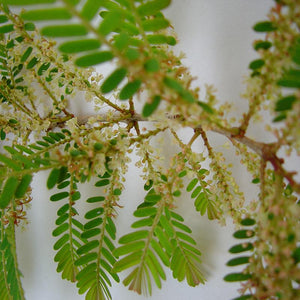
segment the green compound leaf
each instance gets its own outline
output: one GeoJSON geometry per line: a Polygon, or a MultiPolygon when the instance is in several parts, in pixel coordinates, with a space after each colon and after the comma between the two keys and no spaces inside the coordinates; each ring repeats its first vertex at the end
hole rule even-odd
{"type": "Polygon", "coordinates": [[[61,52],[70,54],[82,52],[92,50],[98,49],[101,45],[101,44],[98,40],[94,39],[80,39],[82,40],[69,41],[64,43],[59,46],[59,49],[61,52]]]}
{"type": "Polygon", "coordinates": [[[69,24],[67,25],[50,25],[45,27],[41,29],[41,33],[46,36],[49,37],[64,37],[79,36],[83,36],[87,34],[88,33],[86,27],[82,25],[78,24],[69,24]]]}
{"type": "Polygon", "coordinates": [[[130,98],[139,90],[142,83],[142,81],[140,80],[135,80],[132,82],[130,82],[125,85],[120,92],[119,97],[120,100],[126,100],[130,98]]]}
{"type": "Polygon", "coordinates": [[[122,81],[125,77],[127,73],[127,69],[123,68],[118,68],[112,73],[108,76],[104,82],[101,87],[101,91],[102,93],[106,93],[110,92],[116,88],[122,81]]]}
{"type": "Polygon", "coordinates": [[[151,103],[147,103],[144,105],[142,113],[143,117],[148,117],[153,114],[158,107],[161,101],[161,97],[159,96],[154,96],[151,103]]]}
{"type": "Polygon", "coordinates": [[[142,16],[149,16],[154,15],[158,13],[163,9],[169,6],[171,2],[171,0],[155,0],[151,1],[146,2],[148,3],[141,4],[138,8],[138,13],[142,16]]]}
{"type": "Polygon", "coordinates": [[[14,197],[15,192],[19,184],[19,180],[15,177],[9,177],[6,181],[1,193],[0,198],[0,208],[5,209],[7,206],[14,197]]]}
{"type": "Polygon", "coordinates": [[[65,8],[59,7],[55,8],[39,9],[27,11],[21,13],[21,17],[25,20],[36,21],[57,20],[67,20],[72,18],[72,14],[65,8]]]}
{"type": "Polygon", "coordinates": [[[89,54],[82,56],[77,59],[76,58],[75,64],[80,67],[88,67],[106,62],[112,60],[114,57],[113,53],[109,51],[104,51],[100,52],[97,52],[89,54]]]}

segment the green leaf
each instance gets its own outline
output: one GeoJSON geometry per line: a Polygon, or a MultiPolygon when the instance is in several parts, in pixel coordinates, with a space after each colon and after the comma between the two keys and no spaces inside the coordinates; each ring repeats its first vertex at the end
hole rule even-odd
{"type": "Polygon", "coordinates": [[[87,202],[90,203],[101,202],[105,200],[105,197],[101,196],[97,196],[95,197],[91,197],[87,199],[87,202]]]}
{"type": "Polygon", "coordinates": [[[147,41],[151,44],[158,45],[163,44],[167,44],[168,42],[168,37],[162,34],[157,34],[153,35],[147,35],[147,41]]]}
{"type": "Polygon", "coordinates": [[[86,239],[99,235],[101,231],[99,228],[95,228],[91,229],[84,231],[81,235],[82,238],[85,239],[86,239]]]}
{"type": "Polygon", "coordinates": [[[63,37],[78,36],[82,36],[87,34],[88,33],[86,27],[80,24],[69,24],[65,25],[50,25],[45,27],[41,29],[41,33],[46,36],[49,37],[63,37]]]}
{"type": "Polygon", "coordinates": [[[117,257],[125,255],[130,253],[135,252],[139,250],[142,250],[145,246],[145,242],[143,241],[137,241],[135,242],[127,243],[126,245],[116,248],[113,252],[113,254],[117,257]]]}
{"type": "Polygon", "coordinates": [[[76,252],[77,252],[78,255],[81,255],[86,253],[95,248],[99,246],[99,241],[97,240],[93,240],[89,242],[88,242],[82,246],[78,248],[76,252]]]}
{"type": "Polygon", "coordinates": [[[150,202],[155,202],[155,203],[161,200],[162,196],[158,194],[147,194],[145,197],[145,201],[150,202]]]}
{"type": "Polygon", "coordinates": [[[162,227],[167,234],[168,236],[172,238],[174,236],[174,232],[172,227],[171,224],[170,224],[168,219],[163,215],[162,214],[159,221],[162,227]]]}
{"type": "Polygon", "coordinates": [[[21,13],[21,17],[25,20],[36,21],[57,20],[65,20],[70,19],[72,18],[72,14],[65,8],[61,7],[57,7],[53,8],[39,9],[26,11],[21,13]]]}
{"type": "Polygon", "coordinates": [[[114,11],[108,12],[103,21],[101,22],[98,30],[101,34],[105,36],[112,32],[116,29],[122,25],[124,17],[121,11],[116,11],[118,10],[114,11]]]}
{"type": "Polygon", "coordinates": [[[198,182],[198,180],[199,179],[196,178],[192,179],[192,181],[188,184],[187,189],[186,187],[187,192],[191,192],[194,188],[198,182]]]}
{"type": "Polygon", "coordinates": [[[147,230],[139,230],[141,231],[136,231],[125,235],[120,238],[119,241],[120,244],[126,244],[135,241],[143,239],[147,237],[149,233],[147,230]]]}
{"type": "Polygon", "coordinates": [[[169,240],[169,236],[168,238],[165,233],[164,233],[160,227],[156,227],[155,230],[155,234],[159,240],[160,244],[165,248],[168,254],[171,254],[173,252],[173,248],[169,240]]]}
{"type": "Polygon", "coordinates": [[[6,24],[8,25],[4,25],[0,27],[0,35],[1,33],[3,34],[8,33],[14,31],[14,27],[13,24],[6,24]]]}
{"type": "Polygon", "coordinates": [[[10,168],[16,171],[20,171],[21,170],[21,166],[13,160],[0,153],[0,161],[2,162],[10,168]]]}
{"type": "Polygon", "coordinates": [[[144,117],[148,117],[154,113],[154,112],[158,107],[160,103],[161,99],[161,97],[159,96],[154,96],[151,103],[147,103],[145,104],[143,109],[142,114],[144,117]]]}
{"type": "Polygon", "coordinates": [[[18,186],[15,193],[15,197],[18,198],[22,198],[25,194],[27,191],[30,184],[32,180],[32,175],[30,174],[26,174],[22,177],[21,181],[18,186]]]}
{"type": "Polygon", "coordinates": [[[58,250],[69,240],[69,234],[66,234],[64,235],[54,244],[53,249],[57,251],[58,250]]]}
{"type": "Polygon", "coordinates": [[[2,127],[0,133],[0,138],[1,140],[5,140],[6,136],[6,134],[4,130],[3,129],[2,127]]]}
{"type": "Polygon", "coordinates": [[[238,273],[231,273],[227,275],[224,278],[224,280],[228,282],[232,282],[245,281],[251,278],[251,275],[250,274],[238,273]]]}
{"type": "Polygon", "coordinates": [[[59,201],[68,197],[69,195],[69,193],[67,192],[61,192],[56,194],[55,194],[50,197],[50,201],[59,201]]]}
{"type": "MultiPolygon", "coordinates": [[[[202,189],[202,187],[201,186],[197,186],[194,190],[191,195],[191,198],[194,198],[198,196],[198,195],[202,189]]],[[[201,193],[201,195],[206,195],[202,193],[201,193]]]]}
{"type": "Polygon", "coordinates": [[[123,32],[122,32],[118,35],[114,36],[114,41],[115,39],[114,45],[121,51],[126,48],[129,44],[130,38],[128,34],[123,32]]]}
{"type": "Polygon", "coordinates": [[[256,70],[261,68],[265,63],[266,62],[262,59],[258,59],[253,61],[249,64],[249,68],[253,70],[256,70]]]}
{"type": "Polygon", "coordinates": [[[157,213],[157,209],[153,207],[143,207],[145,208],[141,208],[135,211],[133,214],[135,217],[143,217],[155,215],[157,213]]]}
{"type": "Polygon", "coordinates": [[[151,218],[147,218],[145,219],[139,220],[135,222],[130,226],[133,228],[139,228],[143,227],[152,226],[153,222],[153,219],[151,218]]]}
{"type": "Polygon", "coordinates": [[[154,32],[163,29],[167,28],[170,24],[169,21],[163,18],[156,18],[154,19],[148,19],[142,22],[142,26],[145,32],[146,31],[152,31],[154,32]]]}
{"type": "Polygon", "coordinates": [[[118,273],[135,265],[139,263],[143,252],[141,251],[137,251],[123,258],[116,262],[116,263],[113,267],[112,272],[118,273]]]}
{"type": "Polygon", "coordinates": [[[100,7],[103,3],[103,0],[87,0],[84,5],[81,11],[81,16],[85,19],[89,21],[91,21],[96,15],[100,7]]]}
{"type": "Polygon", "coordinates": [[[172,220],[171,223],[176,227],[188,233],[191,233],[192,231],[189,227],[181,223],[174,220],[172,220]]]}
{"type": "Polygon", "coordinates": [[[101,45],[101,44],[98,40],[94,39],[83,39],[81,40],[77,40],[65,42],[59,46],[59,49],[61,52],[71,54],[81,52],[98,49],[101,45]]]}
{"type": "Polygon", "coordinates": [[[275,107],[275,111],[280,112],[280,111],[291,110],[295,101],[296,101],[296,96],[294,95],[288,95],[290,96],[286,96],[278,100],[275,107]]]}
{"type": "Polygon", "coordinates": [[[97,259],[97,253],[92,252],[80,257],[79,259],[75,261],[75,265],[78,266],[84,265],[92,261],[97,259]]]}
{"type": "Polygon", "coordinates": [[[24,25],[24,29],[27,31],[34,31],[35,29],[35,25],[32,23],[25,23],[24,25]]]}
{"type": "Polygon", "coordinates": [[[95,184],[96,187],[100,187],[108,185],[110,182],[110,180],[108,179],[102,179],[104,180],[97,181],[95,184]]]}
{"type": "Polygon", "coordinates": [[[52,234],[54,237],[58,236],[69,229],[69,227],[68,223],[65,223],[61,225],[54,230],[53,230],[52,234]]]}
{"type": "Polygon", "coordinates": [[[154,15],[158,13],[163,9],[169,6],[171,2],[171,0],[152,0],[154,1],[149,1],[145,3],[140,5],[138,8],[138,13],[142,16],[149,16],[154,15]]]}
{"type": "Polygon", "coordinates": [[[4,15],[0,15],[0,23],[6,23],[8,21],[8,17],[4,15]]]}
{"type": "Polygon", "coordinates": [[[173,218],[181,222],[184,222],[184,218],[182,217],[178,214],[172,211],[170,213],[172,217],[173,218]]]}
{"type": "Polygon", "coordinates": [[[66,213],[67,214],[64,214],[57,218],[55,224],[59,226],[60,225],[66,221],[69,217],[70,216],[66,213]]]}
{"type": "Polygon", "coordinates": [[[235,266],[249,263],[249,257],[247,256],[242,256],[244,257],[240,257],[229,260],[226,265],[229,266],[235,266]]]}
{"type": "Polygon", "coordinates": [[[99,216],[103,213],[104,209],[103,207],[99,207],[94,209],[93,209],[86,213],[85,216],[86,219],[91,219],[95,218],[99,216]]]}
{"type": "Polygon", "coordinates": [[[101,87],[101,91],[102,93],[106,93],[110,92],[116,88],[122,81],[125,77],[127,73],[127,70],[124,68],[118,68],[112,73],[108,76],[104,82],[101,87]]]}
{"type": "Polygon", "coordinates": [[[130,98],[139,90],[142,83],[142,81],[140,80],[135,80],[133,81],[128,83],[124,86],[120,92],[119,97],[120,100],[126,100],[130,98]]]}
{"type": "Polygon", "coordinates": [[[36,57],[33,57],[28,63],[26,67],[28,69],[32,69],[39,61],[36,57]]]}
{"type": "Polygon", "coordinates": [[[268,32],[276,30],[277,28],[272,22],[268,21],[261,21],[263,22],[256,23],[253,28],[256,32],[268,32]]]}
{"type": "Polygon", "coordinates": [[[278,85],[286,87],[299,88],[300,88],[300,70],[298,69],[291,69],[286,72],[285,73],[282,79],[277,82],[278,85]]]}
{"type": "Polygon", "coordinates": [[[183,86],[176,80],[170,77],[165,76],[164,81],[163,81],[166,86],[175,91],[187,102],[192,103],[196,102],[195,101],[195,100],[191,93],[183,88],[183,86]]]}
{"type": "Polygon", "coordinates": [[[19,180],[15,177],[9,177],[6,181],[1,194],[0,197],[0,208],[4,209],[5,208],[6,208],[10,201],[13,199],[14,195],[19,183],[19,180]]]}
{"type": "Polygon", "coordinates": [[[254,48],[256,51],[260,49],[268,50],[272,45],[272,43],[268,41],[259,41],[255,43],[254,48]]]}
{"type": "Polygon", "coordinates": [[[54,168],[50,173],[47,180],[47,187],[48,189],[52,189],[56,184],[58,181],[60,173],[60,169],[54,168]]]}
{"type": "Polygon", "coordinates": [[[28,47],[24,53],[23,54],[21,58],[21,62],[25,62],[28,58],[32,52],[33,48],[32,47],[28,47]]]}
{"type": "Polygon", "coordinates": [[[182,232],[177,231],[176,234],[176,235],[179,239],[184,240],[194,245],[196,245],[196,241],[190,236],[182,232]]]}
{"type": "Polygon", "coordinates": [[[158,60],[154,58],[150,58],[152,59],[147,60],[144,65],[145,70],[148,72],[155,72],[159,71],[160,67],[160,64],[158,60]]]}
{"type": "Polygon", "coordinates": [[[240,239],[245,239],[253,237],[255,235],[254,231],[250,230],[240,230],[236,231],[233,235],[235,238],[240,239]]]}
{"type": "Polygon", "coordinates": [[[132,48],[128,48],[125,54],[126,57],[131,61],[133,61],[139,58],[140,54],[138,50],[137,52],[137,50],[132,48]]]}
{"type": "Polygon", "coordinates": [[[170,261],[168,256],[161,247],[159,243],[154,239],[151,240],[151,245],[152,247],[158,255],[162,261],[166,266],[170,266],[170,261]]]}
{"type": "Polygon", "coordinates": [[[251,226],[255,224],[256,223],[254,219],[248,218],[244,218],[246,219],[241,220],[240,224],[244,226],[251,226]]]}

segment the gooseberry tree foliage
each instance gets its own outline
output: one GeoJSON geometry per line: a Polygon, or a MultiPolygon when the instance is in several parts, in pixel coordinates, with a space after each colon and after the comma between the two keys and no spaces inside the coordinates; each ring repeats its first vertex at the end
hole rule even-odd
{"type": "Polygon", "coordinates": [[[300,2],[296,0],[276,0],[265,20],[259,20],[252,28],[258,33],[253,45],[258,57],[249,64],[249,71],[243,100],[248,102],[248,110],[235,120],[229,119],[230,103],[218,102],[212,86],[207,86],[204,98],[199,97],[199,88],[192,87],[193,77],[171,48],[178,42],[170,22],[164,17],[163,10],[170,5],[171,0],[0,0],[0,33],[0,134],[1,138],[0,167],[0,269],[0,299],[25,299],[17,257],[16,227],[26,223],[26,213],[32,200],[30,184],[34,175],[43,170],[50,171],[45,188],[55,189],[49,200],[60,203],[52,235],[56,238],[54,247],[58,273],[65,279],[75,283],[79,294],[85,294],[85,299],[111,299],[109,288],[112,281],[120,282],[119,273],[127,269],[123,284],[137,293],[151,294],[152,284],[160,288],[166,277],[164,268],[170,268],[175,279],[186,282],[193,287],[206,282],[201,269],[201,253],[190,229],[176,208],[177,203],[185,200],[181,193],[186,191],[200,217],[224,223],[229,216],[238,226],[234,236],[241,241],[229,250],[235,257],[228,262],[228,266],[244,265],[243,271],[224,274],[225,281],[241,281],[238,299],[297,299],[300,295],[299,204],[300,185],[295,178],[295,173],[286,169],[279,151],[300,154],[300,68],[300,2]],[[136,153],[144,182],[145,197],[133,213],[135,219],[131,231],[116,241],[115,219],[123,212],[119,202],[132,152],[136,153]],[[246,202],[222,154],[211,146],[208,132],[215,132],[226,137],[251,175],[254,191],[259,185],[259,192],[250,203],[246,202]],[[246,135],[251,122],[259,122],[266,110],[272,117],[268,127],[275,141],[267,144],[253,139],[246,135]],[[172,137],[177,151],[166,165],[160,159],[160,149],[152,142],[165,131],[172,137]],[[73,97],[82,94],[82,101],[93,102],[95,113],[91,116],[74,115],[70,109],[73,97]],[[94,196],[82,200],[79,187],[93,181],[98,193],[94,196]],[[177,131],[188,127],[194,131],[188,143],[184,143],[177,131]],[[191,148],[196,140],[202,140],[205,150],[200,154],[191,148]],[[112,72],[104,76],[93,68],[100,70],[102,65],[110,65],[112,72]],[[78,203],[86,200],[85,211],[78,210],[78,203]],[[141,122],[148,122],[151,126],[144,128],[141,122]],[[210,168],[202,167],[207,162],[210,168]]]}

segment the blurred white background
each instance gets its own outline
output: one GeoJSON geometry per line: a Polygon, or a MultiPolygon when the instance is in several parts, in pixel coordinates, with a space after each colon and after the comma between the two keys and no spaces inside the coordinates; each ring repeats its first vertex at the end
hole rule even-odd
{"type": "MultiPolygon", "coordinates": [[[[258,55],[252,49],[252,42],[257,36],[251,28],[258,21],[264,20],[267,13],[273,2],[269,0],[225,0],[173,0],[172,6],[165,11],[166,15],[173,25],[180,41],[175,51],[182,51],[186,53],[185,64],[190,67],[192,74],[198,78],[195,82],[203,89],[205,83],[214,84],[218,90],[218,99],[236,102],[236,114],[247,109],[247,102],[239,97],[243,90],[242,80],[247,71],[248,63],[258,55]]],[[[40,173],[34,177],[32,207],[28,215],[30,222],[26,230],[18,233],[18,252],[20,263],[20,267],[24,275],[23,282],[27,300],[49,300],[84,299],[83,295],[79,296],[75,285],[61,279],[61,275],[56,273],[56,265],[53,261],[55,254],[53,246],[56,240],[51,234],[55,224],[57,205],[48,200],[53,191],[46,191],[45,184],[48,173],[40,173]]],[[[179,283],[172,278],[172,274],[166,270],[167,278],[161,290],[154,287],[152,299],[159,300],[213,300],[220,299],[228,300],[238,296],[236,291],[239,285],[225,283],[222,277],[232,271],[224,265],[229,259],[228,249],[237,242],[232,239],[233,226],[221,227],[215,222],[210,221],[193,211],[193,203],[189,197],[178,202],[178,209],[185,219],[187,224],[193,229],[194,236],[203,255],[203,272],[206,276],[207,284],[193,288],[189,287],[185,282],[179,283]]],[[[139,172],[134,165],[135,158],[132,154],[132,162],[127,175],[126,188],[121,197],[121,205],[127,205],[119,213],[117,221],[118,237],[130,231],[130,225],[133,221],[132,214],[138,204],[142,202],[144,196],[143,183],[139,176],[139,172]]],[[[114,284],[111,291],[114,300],[142,300],[148,298],[129,291],[121,284],[114,284]]],[[[249,178],[242,167],[235,167],[236,176],[247,197],[253,197],[246,188],[249,178]]],[[[95,194],[95,190],[89,187],[81,189],[82,200],[95,194]]],[[[194,151],[201,151],[200,146],[196,142],[194,151]]],[[[238,164],[239,159],[229,158],[238,164]]],[[[166,155],[170,148],[166,147],[164,151],[166,155]]],[[[210,137],[218,139],[215,134],[210,137]]],[[[120,278],[124,279],[122,272],[120,278]]]]}

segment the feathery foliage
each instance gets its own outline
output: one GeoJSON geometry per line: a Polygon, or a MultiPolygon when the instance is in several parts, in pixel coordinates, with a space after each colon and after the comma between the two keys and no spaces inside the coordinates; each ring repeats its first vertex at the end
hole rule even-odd
{"type": "Polygon", "coordinates": [[[287,154],[300,152],[299,133],[299,89],[300,75],[299,0],[277,0],[266,20],[259,21],[252,27],[258,37],[252,45],[258,56],[250,62],[245,93],[241,96],[248,101],[248,110],[235,122],[226,116],[231,104],[218,102],[213,88],[207,85],[205,96],[200,97],[199,89],[192,86],[193,78],[173,48],[178,42],[170,21],[164,16],[164,11],[170,4],[171,0],[0,0],[0,221],[0,299],[25,299],[17,258],[16,227],[27,223],[27,210],[32,199],[31,185],[35,175],[46,170],[49,174],[45,184],[47,189],[55,189],[49,199],[53,205],[58,204],[57,217],[52,233],[58,273],[65,279],[74,283],[87,300],[110,300],[112,281],[120,282],[119,273],[128,272],[122,284],[138,293],[151,294],[154,283],[159,289],[166,278],[165,268],[169,268],[174,278],[193,287],[206,282],[201,263],[201,253],[189,227],[177,209],[178,202],[191,203],[199,217],[224,224],[229,216],[239,227],[233,236],[241,241],[230,248],[229,253],[239,255],[228,262],[228,267],[245,266],[244,270],[228,274],[224,278],[227,282],[242,281],[239,299],[295,299],[299,297],[300,272],[299,267],[299,201],[300,185],[295,178],[295,172],[287,170],[281,155],[283,149],[287,154]],[[119,200],[125,187],[125,177],[133,152],[137,158],[136,167],[141,168],[145,194],[142,202],[132,214],[136,219],[131,226],[131,231],[120,237],[117,244],[118,215],[123,213],[119,200]],[[223,153],[211,143],[210,132],[221,134],[229,140],[253,179],[249,186],[260,190],[249,205],[237,184],[223,153]],[[271,143],[258,141],[249,137],[248,130],[254,120],[259,120],[267,109],[272,118],[268,125],[275,140],[271,143]],[[90,116],[74,115],[71,106],[73,99],[78,96],[93,104],[96,112],[90,116]],[[171,146],[161,137],[162,133],[172,137],[174,144],[170,161],[162,162],[160,144],[171,146]],[[96,194],[83,201],[80,188],[95,179],[96,194]],[[184,128],[190,128],[193,132],[186,143],[180,132],[184,128]],[[196,149],[195,140],[202,142],[203,150],[196,149]]]}

